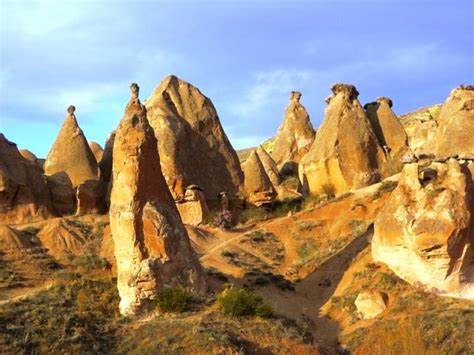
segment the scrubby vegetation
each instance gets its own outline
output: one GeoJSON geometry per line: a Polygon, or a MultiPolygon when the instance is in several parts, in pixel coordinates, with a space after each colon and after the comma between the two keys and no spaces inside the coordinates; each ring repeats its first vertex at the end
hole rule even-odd
{"type": "Polygon", "coordinates": [[[191,293],[183,289],[179,288],[162,288],[158,293],[156,300],[156,304],[160,312],[185,312],[191,310],[195,304],[196,305],[198,301],[196,297],[191,293]]]}
{"type": "Polygon", "coordinates": [[[264,300],[252,291],[241,288],[233,288],[226,290],[218,296],[217,300],[223,314],[227,316],[235,317],[244,316],[258,316],[264,318],[272,317],[274,313],[272,307],[262,301],[264,300]]]}

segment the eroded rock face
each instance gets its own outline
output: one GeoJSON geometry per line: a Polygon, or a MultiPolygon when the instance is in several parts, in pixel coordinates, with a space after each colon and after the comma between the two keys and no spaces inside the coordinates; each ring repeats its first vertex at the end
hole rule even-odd
{"type": "Polygon", "coordinates": [[[30,151],[26,149],[20,149],[19,152],[23,158],[24,158],[32,162],[33,163],[37,163],[38,165],[38,159],[35,154],[30,151]]]}
{"type": "Polygon", "coordinates": [[[280,176],[279,170],[277,166],[275,161],[272,158],[265,150],[262,146],[259,146],[256,151],[257,154],[264,168],[266,173],[272,184],[275,188],[279,185],[281,181],[280,176]]]}
{"type": "Polygon", "coordinates": [[[442,105],[438,120],[439,127],[438,132],[438,146],[437,157],[468,157],[474,160],[474,139],[473,135],[474,129],[474,86],[460,86],[451,92],[446,102],[442,105]]]}
{"type": "Polygon", "coordinates": [[[166,181],[174,197],[182,196],[185,191],[185,187],[194,184],[198,185],[205,191],[207,200],[218,200],[219,191],[227,191],[231,196],[238,193],[243,181],[243,177],[238,158],[227,137],[221,125],[216,111],[210,99],[205,96],[194,86],[174,76],[168,76],[160,84],[146,102],[149,121],[155,132],[158,143],[162,170],[166,181]]]}
{"type": "Polygon", "coordinates": [[[300,179],[305,189],[312,194],[319,194],[329,186],[337,193],[341,193],[367,186],[379,181],[385,174],[386,158],[367,117],[357,98],[359,94],[354,86],[345,84],[336,84],[332,86],[333,95],[326,100],[328,104],[325,113],[325,118],[308,153],[304,156],[300,163],[300,179]]]}
{"type": "Polygon", "coordinates": [[[50,196],[42,171],[38,164],[24,158],[18,150],[16,144],[8,141],[4,135],[0,133],[0,223],[21,223],[49,217],[53,214],[50,196]]]}
{"type": "Polygon", "coordinates": [[[201,188],[196,185],[192,185],[187,187],[184,197],[178,201],[176,205],[177,207],[183,223],[191,225],[197,226],[206,222],[209,218],[210,214],[206,201],[205,196],[201,188]]]}
{"type": "Polygon", "coordinates": [[[392,100],[386,97],[379,97],[376,101],[365,105],[364,106],[367,115],[381,146],[385,149],[388,157],[390,157],[393,173],[396,173],[400,171],[402,162],[407,160],[413,155],[408,145],[408,138],[404,128],[400,121],[391,108],[392,106],[392,100]]]}
{"type": "Polygon", "coordinates": [[[113,149],[115,138],[115,131],[112,131],[107,138],[101,161],[100,161],[99,165],[101,173],[102,180],[106,182],[110,182],[111,178],[112,169],[113,155],[113,149]]]}
{"type": "Polygon", "coordinates": [[[242,166],[244,174],[244,182],[247,201],[257,206],[261,205],[264,203],[274,200],[276,196],[275,190],[270,180],[260,159],[255,150],[253,150],[242,166]]]}
{"type": "Polygon", "coordinates": [[[102,159],[103,155],[104,152],[102,148],[98,143],[91,141],[88,142],[88,143],[91,150],[93,154],[96,159],[96,162],[99,164],[102,159]]]}
{"type": "Polygon", "coordinates": [[[76,201],[75,190],[69,177],[65,172],[59,172],[50,176],[46,176],[47,185],[51,195],[51,199],[55,212],[59,215],[66,215],[73,214],[76,208],[76,201]]]}
{"type": "Polygon", "coordinates": [[[393,192],[375,221],[375,230],[372,242],[372,255],[375,261],[386,263],[396,274],[410,283],[422,285],[430,292],[469,299],[474,299],[474,231],[473,204],[474,194],[472,180],[466,166],[462,166],[452,158],[446,163],[435,162],[423,167],[415,163],[405,165],[398,186],[393,192]]]}
{"type": "Polygon", "coordinates": [[[74,106],[70,106],[66,117],[55,141],[46,159],[44,166],[45,174],[49,176],[59,173],[65,172],[69,177],[74,187],[88,180],[98,180],[99,176],[96,159],[93,154],[83,133],[78,124],[74,114],[75,110],[74,106]]]}
{"type": "Polygon", "coordinates": [[[289,160],[298,162],[309,150],[315,138],[315,133],[308,114],[304,106],[300,103],[301,93],[294,91],[290,95],[290,101],[285,113],[285,116],[281,125],[279,128],[273,144],[272,157],[279,166],[289,160]]]}
{"type": "Polygon", "coordinates": [[[138,98],[138,85],[131,84],[132,96],[126,107],[125,113],[117,129],[113,152],[113,185],[111,194],[110,225],[114,242],[117,267],[117,285],[120,296],[120,313],[125,314],[135,314],[154,297],[160,288],[181,286],[197,292],[205,292],[206,286],[199,262],[195,253],[191,247],[189,239],[161,171],[156,139],[147,119],[147,111],[138,98]]]}
{"type": "Polygon", "coordinates": [[[386,294],[380,291],[373,289],[368,289],[370,290],[365,290],[359,293],[354,303],[356,307],[358,312],[363,319],[371,319],[376,317],[382,313],[386,308],[387,300],[388,298],[386,294]]]}
{"type": "Polygon", "coordinates": [[[409,147],[415,155],[415,156],[420,157],[434,155],[437,150],[437,138],[438,126],[437,119],[440,109],[440,105],[436,105],[417,110],[400,116],[400,121],[403,125],[407,134],[409,147]]]}

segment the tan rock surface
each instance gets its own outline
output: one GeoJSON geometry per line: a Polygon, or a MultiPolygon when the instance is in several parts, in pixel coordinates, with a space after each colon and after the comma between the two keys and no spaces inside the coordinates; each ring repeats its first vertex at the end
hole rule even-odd
{"type": "Polygon", "coordinates": [[[260,159],[255,150],[253,150],[242,166],[244,174],[244,183],[247,201],[258,206],[266,202],[272,201],[276,196],[275,190],[270,180],[260,159]]]}
{"type": "Polygon", "coordinates": [[[50,195],[41,169],[38,164],[32,162],[24,158],[18,150],[16,144],[8,141],[4,135],[0,133],[0,224],[7,223],[20,223],[50,217],[53,210],[50,195]]]}
{"type": "Polygon", "coordinates": [[[99,176],[97,164],[96,160],[81,129],[78,124],[74,113],[75,109],[73,105],[68,108],[68,113],[64,121],[56,139],[46,159],[44,166],[45,175],[53,175],[57,173],[65,172],[69,177],[74,187],[78,186],[79,184],[88,180],[98,180],[99,176]]]}
{"type": "Polygon", "coordinates": [[[91,150],[93,154],[96,159],[96,162],[99,164],[103,156],[104,151],[103,151],[102,147],[98,143],[91,141],[88,142],[88,143],[91,150]]]}
{"type": "Polygon", "coordinates": [[[168,76],[160,84],[146,102],[148,118],[157,138],[163,174],[174,197],[180,196],[184,194],[185,187],[194,184],[198,185],[203,189],[208,200],[217,200],[220,192],[225,191],[232,195],[237,194],[243,181],[243,177],[238,158],[227,137],[221,125],[215,108],[210,99],[205,96],[194,86],[174,76],[168,76]]]}
{"type": "Polygon", "coordinates": [[[408,143],[411,149],[416,156],[435,155],[437,148],[437,135],[438,127],[437,118],[439,115],[440,105],[434,105],[417,110],[400,116],[400,121],[404,127],[408,137],[408,143]]]}
{"type": "Polygon", "coordinates": [[[46,176],[47,185],[51,195],[51,199],[54,209],[57,214],[62,216],[67,215],[73,214],[76,208],[76,200],[75,191],[71,181],[68,175],[64,172],[59,172],[50,176],[46,176]]]}
{"type": "Polygon", "coordinates": [[[276,163],[272,158],[265,150],[262,146],[259,146],[256,151],[257,154],[266,172],[266,173],[272,184],[275,188],[279,185],[281,181],[280,176],[279,170],[276,163]]]}
{"type": "Polygon", "coordinates": [[[376,317],[382,313],[386,308],[387,299],[387,295],[380,291],[373,289],[369,289],[359,293],[354,303],[359,313],[363,319],[371,319],[376,317]]]}
{"type": "Polygon", "coordinates": [[[315,133],[308,114],[304,106],[300,103],[301,93],[293,91],[290,96],[290,101],[285,113],[283,121],[279,128],[273,144],[272,157],[279,166],[289,160],[298,161],[308,152],[315,137],[315,133]]]}
{"type": "Polygon", "coordinates": [[[408,146],[408,137],[402,124],[391,108],[392,106],[392,100],[386,97],[379,97],[376,101],[365,105],[364,106],[368,118],[381,145],[386,149],[391,160],[390,164],[392,165],[394,174],[400,171],[402,162],[412,157],[411,149],[408,146]]]}
{"type": "Polygon", "coordinates": [[[470,299],[474,299],[474,252],[472,246],[474,242],[474,230],[473,205],[474,195],[473,186],[466,168],[459,165],[456,160],[452,159],[445,163],[433,163],[426,168],[415,163],[405,165],[398,186],[393,192],[375,221],[375,229],[372,244],[372,255],[375,261],[384,262],[398,275],[409,283],[422,285],[429,291],[450,296],[470,299]]]}
{"type": "Polygon", "coordinates": [[[442,105],[438,120],[439,127],[438,134],[438,149],[437,156],[442,157],[453,157],[457,156],[474,158],[474,139],[473,135],[474,129],[474,86],[460,86],[451,92],[446,102],[442,105]]]}
{"type": "Polygon", "coordinates": [[[33,163],[38,163],[38,159],[35,154],[30,151],[26,149],[20,149],[19,152],[23,158],[27,159],[28,160],[33,163]]]}
{"type": "Polygon", "coordinates": [[[379,181],[384,174],[383,170],[386,164],[385,154],[380,146],[367,117],[357,98],[358,92],[354,86],[345,84],[336,84],[332,86],[333,95],[327,99],[328,107],[326,108],[324,120],[309,151],[300,162],[300,178],[305,189],[312,194],[319,194],[329,186],[337,193],[342,193],[369,185],[379,181]]]}
{"type": "Polygon", "coordinates": [[[109,182],[111,179],[112,166],[113,158],[113,149],[115,138],[115,130],[109,134],[109,135],[106,141],[105,147],[103,153],[102,158],[99,164],[101,175],[102,181],[109,182]]]}
{"type": "Polygon", "coordinates": [[[206,202],[205,195],[197,185],[192,185],[186,188],[186,192],[184,198],[177,202],[177,207],[183,223],[191,225],[197,226],[206,222],[210,217],[210,213],[206,202]]]}
{"type": "Polygon", "coordinates": [[[117,129],[113,153],[113,182],[110,211],[110,225],[114,242],[117,265],[117,285],[120,297],[120,313],[125,314],[135,314],[156,295],[158,289],[171,286],[175,287],[180,286],[199,292],[205,291],[206,285],[198,259],[190,244],[188,235],[181,221],[176,207],[161,171],[156,139],[147,119],[146,109],[138,100],[138,85],[131,84],[132,97],[126,107],[124,115],[117,129]]]}

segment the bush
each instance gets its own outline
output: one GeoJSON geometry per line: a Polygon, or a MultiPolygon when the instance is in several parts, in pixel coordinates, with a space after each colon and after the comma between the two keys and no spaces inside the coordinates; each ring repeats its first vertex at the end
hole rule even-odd
{"type": "Polygon", "coordinates": [[[227,316],[235,317],[242,316],[258,316],[263,318],[267,318],[273,316],[273,311],[272,307],[264,303],[262,298],[251,291],[240,288],[232,288],[220,294],[217,299],[219,305],[223,314],[227,316]]]}
{"type": "Polygon", "coordinates": [[[232,215],[230,211],[222,211],[217,214],[214,219],[214,225],[220,228],[226,229],[230,229],[232,225],[232,215]]]}
{"type": "Polygon", "coordinates": [[[99,269],[109,268],[110,266],[109,262],[107,260],[96,255],[90,254],[82,254],[84,255],[77,256],[74,260],[74,264],[77,266],[82,268],[87,271],[91,271],[99,269]]]}
{"type": "Polygon", "coordinates": [[[156,303],[157,306],[161,312],[172,312],[177,313],[189,311],[196,302],[195,297],[190,293],[183,289],[179,288],[164,288],[159,291],[157,296],[156,303]]]}

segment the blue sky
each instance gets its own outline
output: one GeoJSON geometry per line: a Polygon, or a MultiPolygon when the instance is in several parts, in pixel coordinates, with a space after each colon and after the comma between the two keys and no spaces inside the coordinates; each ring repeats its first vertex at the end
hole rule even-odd
{"type": "Polygon", "coordinates": [[[0,131],[21,148],[28,148],[41,157],[45,157],[65,116],[67,106],[74,103],[78,120],[88,139],[103,144],[108,134],[117,125],[129,96],[129,82],[138,82],[141,88],[141,99],[147,98],[165,75],[174,74],[194,84],[214,102],[224,127],[235,149],[254,145],[275,134],[281,122],[291,89],[303,92],[301,101],[307,109],[315,126],[319,126],[324,112],[324,98],[330,94],[329,87],[333,82],[348,82],[357,86],[362,104],[379,96],[390,96],[394,102],[394,110],[399,114],[427,105],[444,101],[452,88],[460,84],[474,82],[474,0],[326,0],[183,1],[42,0],[38,1],[0,0],[0,131]]]}

